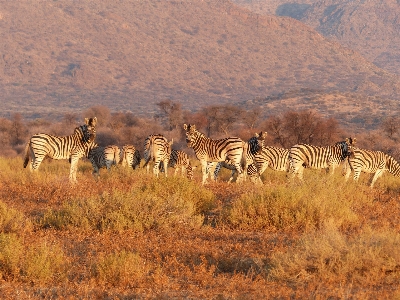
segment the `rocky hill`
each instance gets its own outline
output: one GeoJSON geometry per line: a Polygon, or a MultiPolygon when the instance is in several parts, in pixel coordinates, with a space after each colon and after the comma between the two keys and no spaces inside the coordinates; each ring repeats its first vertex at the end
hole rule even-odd
{"type": "Polygon", "coordinates": [[[239,103],[259,97],[267,97],[292,90],[307,89],[317,89],[326,92],[338,91],[342,93],[350,92],[386,99],[400,99],[400,82],[398,77],[374,65],[357,52],[346,48],[326,38],[308,26],[292,18],[272,16],[262,16],[227,1],[155,1],[151,0],[110,2],[105,0],[60,1],[36,1],[32,0],[10,1],[2,0],[0,8],[0,87],[2,102],[1,116],[7,116],[15,112],[21,112],[27,117],[59,116],[69,112],[80,112],[89,106],[106,105],[114,111],[131,111],[136,114],[150,116],[156,108],[155,103],[168,98],[182,103],[184,108],[194,110],[213,103],[239,103]]]}
{"type": "Polygon", "coordinates": [[[371,62],[380,67],[392,73],[400,74],[400,8],[399,1],[393,0],[368,1],[358,0],[334,1],[336,0],[296,0],[288,2],[276,1],[246,0],[234,0],[238,5],[243,6],[255,12],[266,15],[271,14],[281,16],[289,16],[299,20],[315,29],[326,37],[360,53],[371,62]]]}

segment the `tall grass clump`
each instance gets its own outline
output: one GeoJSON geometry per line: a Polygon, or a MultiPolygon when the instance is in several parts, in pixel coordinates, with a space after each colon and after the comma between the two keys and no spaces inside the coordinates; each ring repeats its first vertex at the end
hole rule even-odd
{"type": "Polygon", "coordinates": [[[23,246],[21,240],[15,235],[17,234],[12,234],[0,233],[0,278],[7,279],[11,278],[12,279],[19,276],[20,268],[20,262],[24,252],[23,246]]]}
{"type": "Polygon", "coordinates": [[[94,275],[98,282],[102,284],[110,284],[114,287],[119,285],[124,286],[135,285],[146,276],[148,272],[146,262],[141,258],[139,254],[123,250],[111,254],[98,256],[97,262],[92,266],[94,275]]]}
{"type": "Polygon", "coordinates": [[[161,178],[133,186],[129,191],[115,189],[110,192],[104,192],[100,195],[92,196],[84,199],[78,198],[65,202],[61,210],[48,210],[38,222],[45,227],[54,227],[59,229],[73,227],[89,230],[112,230],[119,231],[129,229],[140,231],[156,228],[163,229],[180,226],[198,227],[202,225],[205,213],[214,207],[214,195],[210,192],[192,182],[175,178],[161,178]]]}
{"type": "Polygon", "coordinates": [[[394,284],[400,279],[400,234],[389,230],[376,231],[367,228],[364,232],[350,237],[341,233],[332,222],[327,222],[322,229],[303,235],[299,242],[285,252],[276,252],[272,254],[269,275],[272,280],[296,283],[303,283],[308,281],[345,282],[376,284],[394,284]]]}
{"type": "Polygon", "coordinates": [[[30,220],[25,217],[24,214],[12,208],[10,208],[4,203],[0,200],[0,232],[5,233],[20,232],[26,230],[33,228],[30,220]]]}
{"type": "Polygon", "coordinates": [[[352,208],[354,202],[359,201],[360,197],[359,193],[355,192],[354,186],[347,185],[343,182],[338,182],[333,178],[327,178],[311,180],[303,184],[291,184],[275,186],[274,188],[267,187],[242,195],[228,207],[224,210],[224,219],[231,226],[242,229],[272,229],[279,230],[293,228],[308,228],[319,227],[326,219],[334,219],[338,225],[349,225],[353,223],[357,220],[357,216],[352,208]]]}
{"type": "Polygon", "coordinates": [[[44,242],[29,248],[26,252],[22,268],[23,272],[22,273],[27,281],[45,283],[52,281],[59,281],[67,277],[68,262],[67,257],[64,253],[63,249],[58,245],[49,245],[44,242]]]}

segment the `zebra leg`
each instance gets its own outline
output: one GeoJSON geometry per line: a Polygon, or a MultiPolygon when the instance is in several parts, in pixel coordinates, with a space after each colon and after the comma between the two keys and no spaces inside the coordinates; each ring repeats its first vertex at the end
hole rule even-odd
{"type": "Polygon", "coordinates": [[[202,173],[202,184],[204,185],[206,183],[208,176],[208,174],[209,170],[207,161],[201,161],[202,173]]]}
{"type": "Polygon", "coordinates": [[[174,173],[174,177],[176,177],[180,167],[177,167],[176,165],[174,173]]]}
{"type": "Polygon", "coordinates": [[[375,181],[384,173],[384,169],[378,169],[375,173],[371,183],[370,187],[373,188],[375,181]]]}
{"type": "Polygon", "coordinates": [[[41,163],[45,157],[46,156],[35,156],[35,155],[33,152],[32,159],[30,166],[30,171],[33,172],[37,172],[39,167],[41,163]]]}
{"type": "MultiPolygon", "coordinates": [[[[161,162],[159,161],[155,161],[154,164],[153,170],[153,174],[156,175],[157,179],[159,175],[159,171],[161,162]]],[[[147,164],[147,170],[149,170],[149,164],[147,164]]],[[[164,167],[164,171],[166,171],[165,168],[165,164],[164,167]]]]}
{"type": "MultiPolygon", "coordinates": [[[[213,167],[215,163],[213,162],[207,162],[206,168],[206,172],[207,180],[210,175],[210,179],[215,181],[216,180],[215,175],[213,179],[211,176],[211,170],[213,167]]],[[[203,169],[203,164],[202,167],[203,169]]]]}
{"type": "Polygon", "coordinates": [[[214,172],[214,181],[217,181],[218,175],[222,166],[222,163],[220,162],[216,164],[214,172]]]}
{"type": "Polygon", "coordinates": [[[164,160],[163,162],[165,173],[165,177],[167,177],[168,173],[168,165],[169,161],[168,160],[164,160]]]}
{"type": "Polygon", "coordinates": [[[71,165],[70,169],[69,180],[71,183],[75,183],[77,182],[76,177],[77,170],[78,166],[79,157],[75,156],[71,156],[71,165]]]}

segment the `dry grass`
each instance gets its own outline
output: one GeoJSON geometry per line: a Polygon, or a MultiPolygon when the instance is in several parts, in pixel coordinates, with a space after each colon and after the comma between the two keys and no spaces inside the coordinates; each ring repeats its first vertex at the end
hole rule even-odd
{"type": "MultiPolygon", "coordinates": [[[[400,179],[384,175],[376,189],[371,190],[364,182],[345,184],[339,175],[328,177],[317,171],[305,171],[305,184],[287,183],[283,173],[268,171],[263,175],[264,186],[217,183],[200,186],[200,171],[196,170],[194,183],[180,177],[154,178],[143,170],[113,169],[108,174],[104,169],[98,182],[92,177],[90,165],[86,162],[80,162],[77,185],[68,184],[68,162],[45,161],[38,174],[32,175],[22,168],[22,159],[0,159],[0,293],[8,298],[153,299],[187,298],[192,299],[213,299],[308,298],[393,299],[400,296],[399,284],[400,280],[400,206],[398,194],[400,179]]],[[[224,181],[230,174],[222,172],[220,177],[224,181]]]]}

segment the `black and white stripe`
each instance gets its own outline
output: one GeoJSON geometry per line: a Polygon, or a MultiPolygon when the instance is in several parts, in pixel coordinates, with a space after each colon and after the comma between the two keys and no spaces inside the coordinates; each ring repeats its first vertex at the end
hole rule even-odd
{"type": "Polygon", "coordinates": [[[97,117],[93,118],[85,118],[85,124],[75,128],[74,133],[69,136],[55,136],[43,133],[33,135],[27,144],[25,154],[24,169],[28,164],[31,158],[30,171],[37,171],[41,163],[45,157],[49,157],[53,159],[69,159],[71,163],[69,178],[71,182],[76,182],[76,176],[78,159],[88,154],[88,149],[95,145],[94,141],[96,134],[96,129],[97,117]]]}
{"type": "Polygon", "coordinates": [[[92,172],[95,177],[99,177],[99,169],[106,168],[109,172],[112,165],[116,165],[120,160],[120,150],[118,146],[114,145],[110,145],[105,147],[101,147],[97,146],[97,147],[91,149],[88,154],[88,158],[91,162],[93,168],[93,172],[92,172]]]}
{"type": "MultiPolygon", "coordinates": [[[[245,146],[246,152],[246,167],[244,170],[245,174],[249,176],[253,182],[256,177],[259,177],[257,169],[256,161],[255,161],[257,153],[264,147],[264,141],[267,135],[266,132],[255,133],[255,135],[247,141],[245,146]],[[249,173],[247,169],[247,166],[252,166],[249,173]]],[[[229,182],[233,181],[233,177],[236,169],[233,165],[229,165],[229,163],[225,162],[220,162],[215,166],[214,176],[214,180],[217,180],[218,174],[222,167],[232,170],[231,176],[229,182]]],[[[208,169],[209,169],[216,163],[208,163],[208,169]]]]}
{"type": "Polygon", "coordinates": [[[159,171],[159,167],[160,163],[163,163],[165,172],[165,176],[167,177],[167,173],[168,163],[170,158],[171,152],[171,146],[174,141],[168,142],[167,140],[163,135],[157,134],[155,135],[151,135],[146,138],[144,144],[144,157],[145,163],[143,167],[146,167],[147,173],[149,172],[149,162],[152,161],[154,162],[153,172],[158,178],[159,171]]]}
{"type": "Polygon", "coordinates": [[[348,138],[344,141],[339,142],[332,146],[321,147],[305,144],[298,144],[291,147],[289,153],[289,158],[290,166],[289,171],[294,178],[297,174],[297,177],[302,180],[303,178],[303,172],[304,168],[319,169],[326,169],[328,173],[330,168],[332,174],[337,166],[341,163],[351,154],[353,147],[353,139],[348,138]]]}
{"type": "Polygon", "coordinates": [[[234,166],[240,177],[243,177],[243,169],[246,165],[246,152],[245,148],[246,144],[242,139],[235,137],[231,137],[215,140],[208,138],[203,134],[196,130],[195,125],[190,125],[184,124],[184,129],[186,132],[186,137],[187,145],[193,149],[197,158],[200,162],[202,167],[202,184],[206,182],[208,175],[207,162],[218,162],[227,161],[234,166]]]}
{"type": "Polygon", "coordinates": [[[345,166],[346,168],[345,178],[347,182],[351,172],[355,172],[353,177],[356,182],[359,179],[361,172],[370,173],[374,173],[370,186],[372,188],[379,177],[386,171],[387,171],[393,175],[399,177],[400,175],[400,164],[391,156],[380,151],[376,151],[366,150],[355,148],[352,153],[349,157],[345,166]]]}
{"type": "Polygon", "coordinates": [[[255,156],[255,162],[259,173],[261,176],[268,167],[276,171],[288,171],[289,167],[289,149],[282,148],[270,146],[266,146],[261,149],[255,156]]]}
{"type": "Polygon", "coordinates": [[[141,157],[140,153],[138,149],[132,145],[124,145],[122,148],[121,158],[120,163],[124,168],[126,165],[135,169],[140,167],[141,157]]]}
{"type": "MultiPolygon", "coordinates": [[[[191,165],[188,155],[184,151],[178,150],[172,150],[171,153],[170,159],[168,165],[168,167],[175,168],[175,171],[174,176],[176,176],[178,171],[181,170],[181,174],[183,177],[186,171],[186,175],[189,180],[193,180],[193,170],[196,168],[191,165]]],[[[160,165],[161,171],[162,172],[164,172],[163,164],[160,165]]]]}

